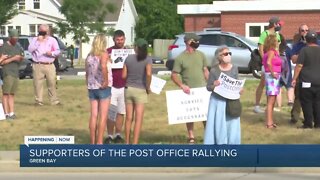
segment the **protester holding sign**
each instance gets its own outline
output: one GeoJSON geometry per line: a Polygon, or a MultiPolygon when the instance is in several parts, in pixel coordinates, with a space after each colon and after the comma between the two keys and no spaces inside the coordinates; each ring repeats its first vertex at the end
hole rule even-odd
{"type": "Polygon", "coordinates": [[[95,36],[93,41],[91,50],[89,54],[86,59],[85,67],[86,73],[86,82],[88,89],[88,96],[89,94],[91,113],[89,122],[90,136],[90,144],[102,144],[107,120],[111,94],[112,78],[111,64],[108,53],[104,50],[106,50],[107,43],[105,35],[99,34],[95,36]],[[100,121],[97,122],[98,117],[100,117],[100,121]]]}
{"type": "Polygon", "coordinates": [[[279,52],[275,49],[278,49],[279,45],[278,39],[276,35],[274,34],[270,34],[266,39],[265,41],[264,48],[263,65],[265,69],[265,82],[267,99],[266,118],[266,127],[269,129],[275,128],[278,126],[274,123],[273,118],[273,114],[276,97],[280,92],[280,85],[281,71],[282,61],[280,57],[279,52]]]}
{"type": "MultiPolygon", "coordinates": [[[[199,41],[201,37],[193,33],[185,33],[184,39],[186,46],[186,50],[184,51],[176,58],[172,72],[171,78],[175,84],[179,86],[185,94],[190,94],[190,88],[195,88],[204,87],[208,78],[209,73],[207,67],[207,61],[204,54],[200,51],[196,49],[199,47],[199,41]],[[181,81],[178,77],[179,73],[181,77],[181,81]]],[[[195,143],[194,132],[193,134],[194,124],[195,123],[191,122],[186,124],[189,137],[188,139],[188,143],[191,144],[195,143]]],[[[205,121],[204,124],[205,126],[205,121]]]]}
{"type": "Polygon", "coordinates": [[[131,143],[130,138],[132,124],[133,120],[135,121],[132,144],[138,144],[144,113],[144,104],[148,102],[148,94],[151,92],[150,87],[152,76],[152,59],[146,55],[148,54],[147,50],[148,44],[146,40],[142,39],[138,39],[135,43],[135,50],[136,54],[132,54],[127,57],[124,64],[122,74],[122,78],[126,80],[125,98],[126,106],[126,116],[125,131],[126,135],[125,140],[127,145],[131,143]]]}
{"type": "MultiPolygon", "coordinates": [[[[108,118],[107,123],[107,129],[108,135],[105,140],[105,144],[110,144],[112,142],[117,143],[121,143],[124,141],[121,135],[122,130],[125,111],[124,89],[125,85],[125,81],[122,77],[122,70],[123,64],[121,68],[113,68],[112,71],[113,81],[113,85],[111,91],[112,95],[111,100],[111,105],[115,106],[115,111],[116,109],[116,114],[115,119],[112,119],[108,118]],[[115,132],[115,136],[113,136],[114,134],[115,132]]],[[[123,31],[121,30],[116,30],[113,37],[114,45],[106,50],[110,54],[108,55],[112,54],[112,51],[125,48],[124,43],[125,45],[125,35],[123,31]]]]}
{"type": "Polygon", "coordinates": [[[215,59],[220,63],[211,68],[208,81],[207,86],[208,91],[212,91],[210,99],[208,111],[208,115],[204,137],[204,144],[240,144],[241,140],[240,117],[233,117],[226,113],[226,106],[227,98],[221,96],[214,92],[215,88],[222,85],[223,81],[219,80],[219,77],[222,72],[228,76],[237,80],[238,76],[238,68],[231,63],[231,53],[227,47],[219,47],[215,52],[215,59]]]}

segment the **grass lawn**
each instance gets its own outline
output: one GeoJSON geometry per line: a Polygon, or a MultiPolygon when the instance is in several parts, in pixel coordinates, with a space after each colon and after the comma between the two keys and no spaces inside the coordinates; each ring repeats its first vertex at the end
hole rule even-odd
{"type": "MultiPolygon", "coordinates": [[[[18,118],[15,120],[6,120],[0,121],[0,150],[19,150],[19,144],[23,144],[24,136],[29,135],[73,135],[77,144],[85,144],[89,143],[89,131],[88,127],[89,109],[89,102],[87,96],[87,92],[84,80],[69,80],[63,79],[59,81],[58,90],[58,94],[64,106],[50,106],[48,100],[46,92],[44,93],[45,106],[39,107],[34,106],[34,98],[32,80],[21,80],[19,86],[19,91],[16,96],[16,113],[18,118]]],[[[258,80],[246,80],[245,91],[241,99],[243,106],[243,113],[241,117],[242,141],[243,144],[316,144],[320,142],[319,130],[305,130],[297,129],[296,126],[289,125],[288,121],[290,116],[289,111],[289,107],[284,106],[281,112],[275,112],[274,116],[279,127],[272,130],[264,128],[264,114],[257,114],[253,113],[252,109],[255,97],[255,88],[258,83],[258,80]]],[[[152,94],[149,98],[149,104],[146,105],[145,116],[140,139],[140,143],[147,144],[182,144],[186,143],[187,135],[185,124],[173,125],[168,125],[165,92],[164,91],[159,95],[152,94]]],[[[203,130],[202,123],[199,122],[195,124],[195,132],[197,143],[202,143],[203,137],[203,130]]],[[[177,89],[168,76],[164,76],[161,78],[168,80],[164,90],[171,90],[177,89]]],[[[283,94],[284,99],[282,104],[286,104],[285,94],[283,94]]],[[[262,101],[265,105],[265,96],[262,101]]]]}

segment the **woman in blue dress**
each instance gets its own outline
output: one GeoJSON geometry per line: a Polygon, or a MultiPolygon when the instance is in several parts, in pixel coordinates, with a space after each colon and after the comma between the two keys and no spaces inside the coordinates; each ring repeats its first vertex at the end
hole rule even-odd
{"type": "Polygon", "coordinates": [[[221,72],[235,79],[238,79],[238,68],[231,63],[231,57],[232,53],[229,51],[228,47],[219,47],[215,52],[215,59],[218,64],[212,67],[210,71],[209,78],[207,82],[207,89],[212,92],[209,103],[208,114],[205,132],[204,137],[204,144],[240,144],[241,140],[240,117],[232,117],[226,114],[226,98],[223,97],[213,92],[214,88],[220,85],[219,77],[221,72]]]}

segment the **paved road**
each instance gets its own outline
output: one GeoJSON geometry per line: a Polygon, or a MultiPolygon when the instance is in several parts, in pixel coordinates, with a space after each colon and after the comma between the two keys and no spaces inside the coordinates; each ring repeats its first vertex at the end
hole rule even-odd
{"type": "Polygon", "coordinates": [[[57,179],[61,180],[65,179],[70,180],[86,180],[90,179],[99,180],[113,179],[120,180],[136,179],[143,180],[164,180],[162,179],[168,180],[172,179],[177,180],[210,180],[214,179],[225,180],[270,180],[270,179],[275,180],[320,180],[320,174],[310,174],[276,173],[134,173],[129,173],[0,173],[0,179],[11,180],[39,180],[53,180],[57,179]]]}

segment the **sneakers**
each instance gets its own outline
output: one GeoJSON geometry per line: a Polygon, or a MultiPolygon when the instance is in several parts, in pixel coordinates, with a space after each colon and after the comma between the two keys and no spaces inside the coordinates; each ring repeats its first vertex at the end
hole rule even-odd
{"type": "Polygon", "coordinates": [[[45,105],[41,102],[37,102],[36,101],[35,106],[42,106],[45,105]]]}
{"type": "Polygon", "coordinates": [[[281,110],[281,108],[279,107],[277,108],[276,106],[273,110],[276,112],[280,112],[281,110]]]}
{"type": "Polygon", "coordinates": [[[109,136],[105,139],[104,143],[107,144],[111,144],[113,140],[114,139],[110,136],[109,136]]]}
{"type": "Polygon", "coordinates": [[[56,101],[52,103],[50,104],[52,105],[61,106],[62,105],[60,101],[56,101]]]}
{"type": "Polygon", "coordinates": [[[17,118],[15,114],[11,115],[12,116],[8,115],[5,116],[7,120],[12,120],[17,118]]]}
{"type": "Polygon", "coordinates": [[[116,137],[114,139],[114,143],[117,143],[115,144],[119,143],[123,143],[124,141],[124,139],[120,136],[122,135],[116,135],[116,137]]]}
{"type": "Polygon", "coordinates": [[[255,106],[253,111],[256,113],[264,113],[265,111],[260,108],[260,106],[255,106]]]}
{"type": "Polygon", "coordinates": [[[122,135],[116,135],[115,138],[111,138],[113,137],[110,135],[108,135],[104,142],[105,144],[109,144],[113,143],[117,144],[120,143],[124,143],[124,139],[120,136],[122,135]]]}

